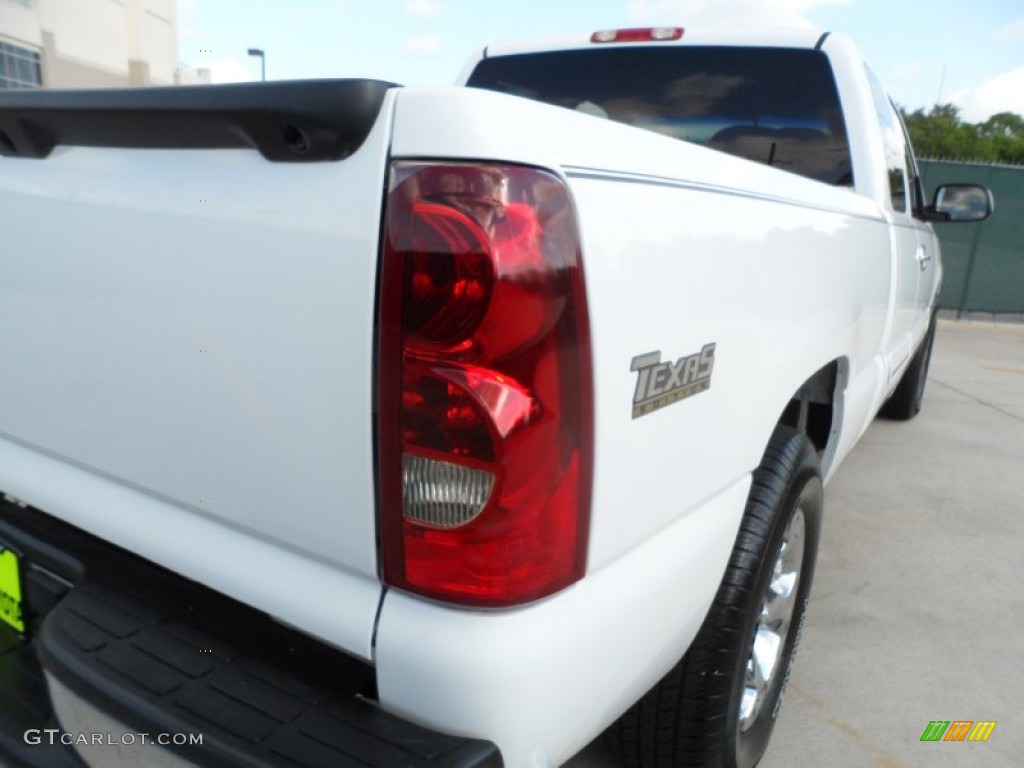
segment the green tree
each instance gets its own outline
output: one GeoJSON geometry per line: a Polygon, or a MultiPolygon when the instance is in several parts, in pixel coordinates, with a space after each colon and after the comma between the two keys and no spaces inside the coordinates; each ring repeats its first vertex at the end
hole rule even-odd
{"type": "Polygon", "coordinates": [[[1024,164],[1024,117],[1013,113],[1003,112],[992,116],[986,121],[979,125],[979,131],[982,137],[992,143],[999,161],[1009,163],[1024,164]]]}
{"type": "Polygon", "coordinates": [[[923,157],[935,157],[1016,164],[1024,164],[1024,117],[1010,112],[998,113],[979,125],[965,122],[958,107],[952,104],[935,105],[927,113],[921,108],[911,113],[901,110],[916,153],[923,157]]]}

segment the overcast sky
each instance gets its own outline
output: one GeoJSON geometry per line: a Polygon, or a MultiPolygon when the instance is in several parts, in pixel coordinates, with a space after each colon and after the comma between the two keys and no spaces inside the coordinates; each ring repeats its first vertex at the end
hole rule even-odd
{"type": "Polygon", "coordinates": [[[1024,0],[701,0],[307,0],[178,0],[180,56],[183,65],[212,68],[215,83],[260,78],[259,60],[245,56],[248,47],[265,49],[268,79],[332,77],[375,77],[407,85],[451,85],[473,52],[492,42],[588,32],[605,28],[669,23],[680,26],[706,24],[802,25],[844,33],[855,39],[867,60],[899,103],[908,108],[929,107],[939,99],[961,105],[967,119],[978,122],[999,111],[1024,112],[1024,0]]]}

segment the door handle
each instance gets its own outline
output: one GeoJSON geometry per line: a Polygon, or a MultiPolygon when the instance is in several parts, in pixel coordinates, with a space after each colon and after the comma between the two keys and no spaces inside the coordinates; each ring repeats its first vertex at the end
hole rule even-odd
{"type": "Polygon", "coordinates": [[[916,256],[921,270],[924,271],[933,257],[931,255],[925,247],[919,246],[916,252],[916,256]]]}

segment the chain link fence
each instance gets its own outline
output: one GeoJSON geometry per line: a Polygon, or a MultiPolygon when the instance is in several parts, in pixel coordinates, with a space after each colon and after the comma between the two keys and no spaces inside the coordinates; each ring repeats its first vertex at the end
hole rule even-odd
{"type": "Polygon", "coordinates": [[[991,165],[939,160],[923,160],[919,164],[928,199],[939,184],[960,183],[978,183],[990,188],[995,198],[995,212],[991,218],[979,224],[936,224],[935,229],[941,241],[944,270],[944,282],[939,298],[939,307],[956,310],[960,314],[967,312],[980,312],[1024,314],[1024,166],[991,165]]]}

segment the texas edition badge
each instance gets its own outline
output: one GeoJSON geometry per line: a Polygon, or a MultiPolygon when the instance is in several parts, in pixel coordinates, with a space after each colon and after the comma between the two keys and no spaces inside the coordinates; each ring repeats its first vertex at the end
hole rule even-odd
{"type": "Polygon", "coordinates": [[[676,362],[661,362],[661,352],[657,351],[633,357],[631,368],[638,376],[634,398],[632,415],[635,419],[709,389],[714,363],[715,342],[704,345],[700,352],[679,358],[676,362]]]}

